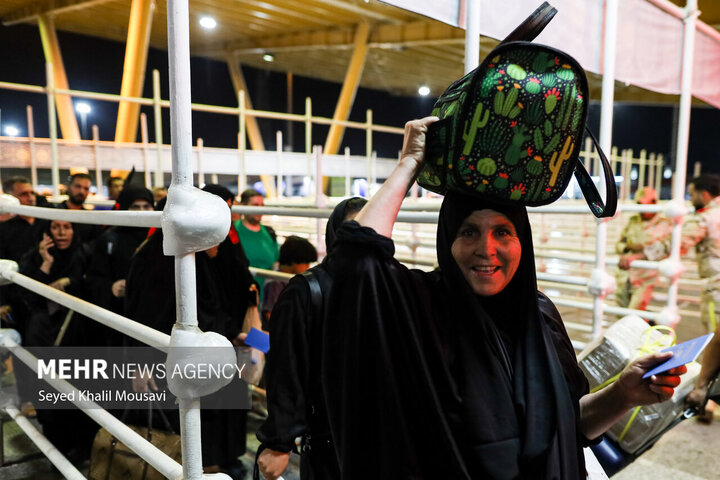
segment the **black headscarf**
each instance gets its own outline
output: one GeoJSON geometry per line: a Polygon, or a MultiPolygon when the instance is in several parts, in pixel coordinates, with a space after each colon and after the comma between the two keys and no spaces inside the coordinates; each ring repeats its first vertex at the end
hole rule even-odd
{"type": "MultiPolygon", "coordinates": [[[[81,242],[76,232],[74,231],[72,240],[68,248],[60,250],[55,246],[47,250],[53,258],[53,262],[49,273],[50,281],[53,281],[63,277],[69,276],[70,272],[74,271],[76,266],[73,263],[75,254],[81,246],[81,242]]],[[[51,228],[52,221],[47,223],[43,232],[52,238],[51,228]]],[[[37,251],[39,247],[35,246],[34,249],[37,251]]],[[[71,224],[74,229],[75,224],[71,224]]]]}
{"type": "MultiPolygon", "coordinates": [[[[447,303],[456,334],[458,362],[454,374],[464,404],[482,401],[483,407],[512,418],[513,406],[517,424],[504,426],[505,432],[497,432],[500,438],[516,429],[520,444],[517,453],[511,448],[493,455],[517,455],[522,478],[574,478],[578,473],[576,429],[573,406],[556,353],[538,306],[537,287],[531,230],[526,209],[520,206],[501,205],[487,200],[448,192],[440,212],[437,235],[437,253],[441,277],[448,295],[447,303]],[[476,210],[491,209],[503,214],[513,223],[521,243],[522,251],[519,267],[509,284],[496,296],[482,297],[475,294],[461,272],[451,253],[451,248],[463,220],[476,210]],[[482,363],[488,381],[497,380],[491,389],[482,382],[472,365],[478,362],[482,363]]],[[[472,452],[465,455],[472,463],[472,452]]],[[[472,444],[472,430],[467,441],[472,444]]]]}
{"type": "Polygon", "coordinates": [[[117,201],[119,210],[128,210],[131,205],[138,199],[146,200],[151,206],[154,206],[154,198],[152,192],[147,188],[130,185],[123,188],[118,197],[117,201]]]}
{"type": "Polygon", "coordinates": [[[336,233],[348,215],[354,212],[358,212],[367,203],[366,199],[359,197],[353,197],[346,199],[337,204],[329,218],[326,226],[325,241],[327,255],[331,252],[336,240],[336,233]]]}

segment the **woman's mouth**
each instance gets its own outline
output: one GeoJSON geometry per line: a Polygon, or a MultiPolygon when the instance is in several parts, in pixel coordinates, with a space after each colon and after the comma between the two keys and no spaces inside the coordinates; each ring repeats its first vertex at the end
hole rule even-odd
{"type": "Polygon", "coordinates": [[[499,271],[500,267],[501,266],[475,266],[470,269],[475,273],[481,275],[491,275],[499,271]]]}

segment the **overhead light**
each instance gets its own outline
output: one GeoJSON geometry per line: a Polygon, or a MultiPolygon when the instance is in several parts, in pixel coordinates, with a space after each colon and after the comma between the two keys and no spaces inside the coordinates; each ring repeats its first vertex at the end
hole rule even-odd
{"type": "Polygon", "coordinates": [[[6,135],[13,137],[18,136],[20,132],[18,128],[13,125],[9,125],[5,127],[5,131],[6,135]]]}
{"type": "Polygon", "coordinates": [[[216,20],[212,17],[208,16],[204,16],[200,17],[199,22],[200,26],[206,29],[211,30],[215,28],[216,28],[217,24],[216,20]]]}
{"type": "Polygon", "coordinates": [[[81,114],[86,114],[90,113],[92,109],[90,105],[84,102],[80,102],[75,105],[75,107],[76,111],[81,114]]]}
{"type": "Polygon", "coordinates": [[[663,172],[663,176],[665,179],[669,179],[671,178],[673,173],[671,168],[670,167],[666,167],[663,172]]]}
{"type": "Polygon", "coordinates": [[[263,60],[267,62],[273,62],[275,59],[274,55],[267,53],[262,56],[263,60]]]}
{"type": "Polygon", "coordinates": [[[422,96],[426,96],[429,95],[431,90],[430,89],[428,86],[420,86],[418,90],[418,94],[422,96]]]}

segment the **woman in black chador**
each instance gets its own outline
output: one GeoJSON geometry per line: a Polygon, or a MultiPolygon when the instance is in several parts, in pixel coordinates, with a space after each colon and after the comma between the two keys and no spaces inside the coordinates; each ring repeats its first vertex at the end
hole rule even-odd
{"type": "Polygon", "coordinates": [[[525,208],[499,205],[486,200],[450,193],[445,197],[438,222],[437,249],[439,269],[429,273],[408,269],[393,259],[394,246],[389,237],[400,205],[423,163],[426,127],[435,117],[408,122],[402,158],[379,192],[367,203],[354,222],[346,222],[338,231],[337,242],[326,264],[335,281],[325,316],[322,358],[322,378],[331,432],[343,479],[427,478],[470,479],[584,479],[586,475],[581,447],[604,432],[632,406],[667,400],[685,368],[643,381],[645,370],[670,356],[659,353],[636,360],[611,387],[588,395],[588,384],[576,363],[574,352],[557,310],[549,299],[537,291],[531,230],[525,208]]]}
{"type": "MultiPolygon", "coordinates": [[[[49,223],[40,242],[25,254],[20,263],[19,272],[50,286],[76,296],[80,294],[83,272],[88,262],[84,248],[75,235],[72,223],[54,220],[49,223]]],[[[97,424],[79,410],[49,410],[37,403],[37,418],[42,425],[44,435],[65,455],[72,461],[79,461],[89,457],[91,442],[98,428],[97,424]]],[[[22,336],[22,345],[32,347],[51,347],[59,340],[58,335],[68,313],[67,308],[30,291],[22,289],[22,298],[29,313],[22,336]]],[[[40,390],[45,389],[52,391],[42,380],[38,380],[35,372],[28,372],[24,364],[15,363],[20,374],[19,385],[20,390],[30,389],[34,402],[40,390]]],[[[66,337],[59,345],[73,343],[66,337]]]]}

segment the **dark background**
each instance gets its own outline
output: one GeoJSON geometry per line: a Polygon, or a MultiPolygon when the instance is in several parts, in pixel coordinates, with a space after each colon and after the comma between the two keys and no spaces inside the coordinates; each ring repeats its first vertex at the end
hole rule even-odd
{"type": "MultiPolygon", "coordinates": [[[[125,44],[80,35],[58,32],[59,39],[69,83],[71,89],[118,94],[120,90],[125,44]]],[[[649,152],[662,153],[667,161],[673,162],[674,154],[674,122],[678,108],[671,106],[638,105],[617,103],[614,112],[613,144],[621,148],[645,149],[649,152]]],[[[45,85],[44,60],[39,33],[35,26],[0,27],[0,81],[39,85],[45,85]]],[[[368,108],[373,110],[373,121],[379,124],[401,126],[409,119],[425,116],[431,109],[434,98],[396,96],[382,91],[360,88],[350,116],[351,120],[363,122],[368,108]]],[[[192,102],[216,105],[237,106],[231,79],[226,63],[195,57],[191,59],[192,102]]],[[[691,174],[694,161],[702,162],[703,171],[720,171],[716,156],[715,139],[720,121],[720,114],[715,108],[695,107],[692,113],[688,166],[691,174]]],[[[19,128],[21,137],[27,134],[25,105],[33,105],[36,136],[48,137],[46,96],[0,89],[0,105],[2,125],[14,124],[19,128]]],[[[244,72],[254,109],[286,112],[286,74],[244,67],[244,72]]],[[[294,113],[304,113],[305,96],[312,97],[314,115],[332,117],[341,88],[341,84],[294,76],[294,113]]],[[[237,116],[193,112],[193,139],[202,137],[206,146],[236,148],[237,116]]],[[[101,140],[113,140],[117,109],[117,103],[88,100],[93,110],[88,116],[87,136],[93,123],[98,125],[101,140]]],[[[143,97],[152,97],[152,69],[160,71],[163,98],[168,99],[168,64],[166,51],[150,49],[148,59],[143,97]]],[[[375,134],[373,143],[380,156],[396,157],[402,143],[399,135],[375,134]]],[[[267,149],[275,149],[275,130],[283,130],[287,141],[287,122],[261,119],[259,124],[267,149]]],[[[349,146],[354,154],[365,154],[365,132],[346,128],[342,146],[349,146]]],[[[293,121],[294,151],[304,151],[304,124],[293,121]]],[[[591,103],[589,127],[597,133],[599,129],[600,102],[591,103]]],[[[313,144],[323,144],[329,127],[313,126],[313,144]]],[[[165,143],[169,143],[169,110],[163,109],[163,136],[165,143]]],[[[150,140],[154,139],[152,107],[142,107],[147,116],[150,140]]]]}

